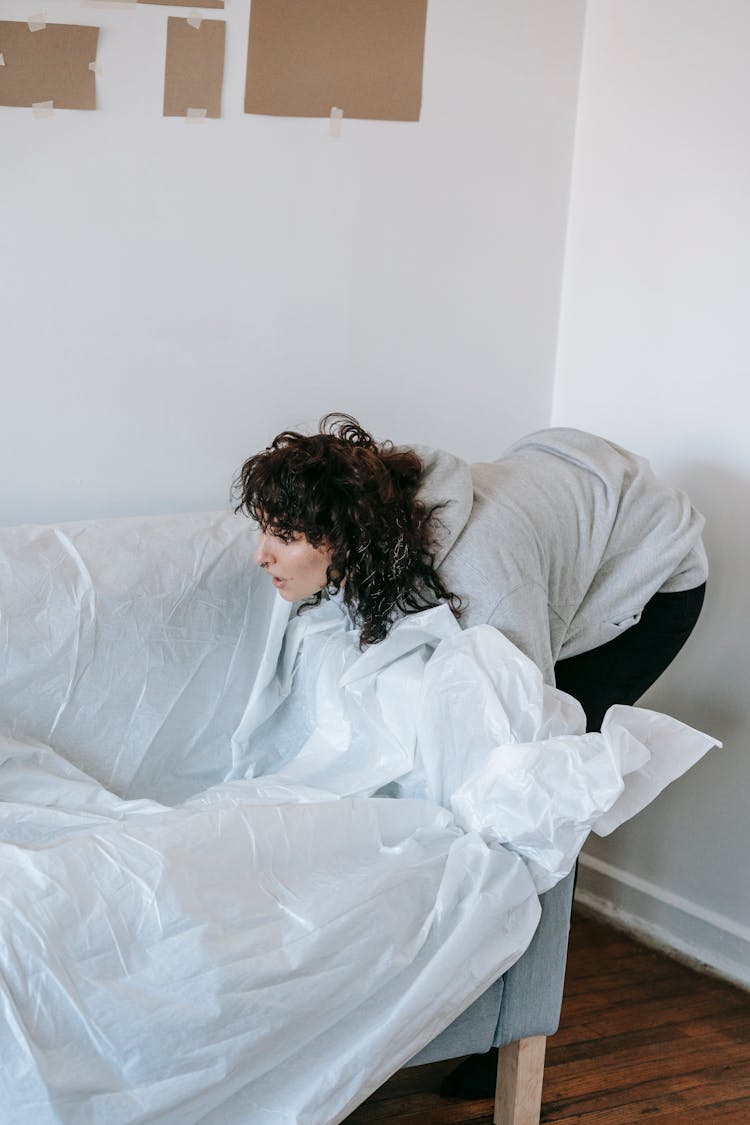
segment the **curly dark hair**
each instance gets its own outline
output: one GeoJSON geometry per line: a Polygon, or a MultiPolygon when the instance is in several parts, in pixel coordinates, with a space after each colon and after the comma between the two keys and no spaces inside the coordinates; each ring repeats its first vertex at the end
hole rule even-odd
{"type": "MultiPolygon", "coordinates": [[[[411,614],[446,601],[457,618],[461,611],[461,599],[446,589],[434,567],[433,517],[442,504],[429,508],[417,498],[424,466],[414,450],[395,448],[391,442],[376,442],[350,414],[330,413],[321,419],[318,434],[308,435],[286,430],[275,437],[269,447],[246,460],[234,482],[232,492],[238,503],[235,511],[245,511],[264,530],[280,536],[302,533],[314,548],[324,544],[333,551],[327,574],[327,591],[333,595],[343,588],[343,600],[360,632],[361,647],[383,640],[399,614],[411,614]]],[[[302,606],[320,605],[321,590],[302,606]]]]}

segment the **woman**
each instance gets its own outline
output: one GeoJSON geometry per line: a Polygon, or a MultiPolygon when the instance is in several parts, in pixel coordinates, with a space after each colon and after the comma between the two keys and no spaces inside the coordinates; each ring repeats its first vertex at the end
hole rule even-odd
{"type": "Polygon", "coordinates": [[[286,600],[314,604],[339,590],[365,645],[383,640],[395,618],[446,600],[464,627],[486,622],[498,628],[539,666],[546,680],[575,696],[583,704],[590,730],[597,730],[611,703],[634,703],[674,659],[696,623],[704,596],[707,567],[701,536],[703,520],[683,493],[655,477],[646,461],[597,436],[570,429],[550,429],[523,438],[496,462],[471,466],[450,454],[420,447],[405,449],[377,442],[349,415],[331,414],[322,419],[318,434],[280,433],[268,448],[246,460],[235,485],[240,507],[260,524],[257,560],[286,600]]]}
{"type": "MultiPolygon", "coordinates": [[[[260,524],[256,562],[267,571],[283,599],[311,604],[339,591],[365,646],[382,640],[397,617],[446,601],[465,627],[489,622],[539,665],[545,680],[574,696],[585,709],[588,731],[597,730],[612,703],[634,704],[673,660],[696,624],[704,597],[707,566],[701,535],[703,520],[684,493],[657,479],[645,460],[601,438],[572,429],[550,429],[524,437],[496,462],[471,466],[446,452],[378,443],[350,415],[332,414],[322,419],[317,435],[281,432],[267,449],[246,460],[236,482],[239,506],[260,524]]],[[[454,1096],[493,1096],[497,1051],[467,1059],[444,1083],[442,1093],[454,1096]]]]}

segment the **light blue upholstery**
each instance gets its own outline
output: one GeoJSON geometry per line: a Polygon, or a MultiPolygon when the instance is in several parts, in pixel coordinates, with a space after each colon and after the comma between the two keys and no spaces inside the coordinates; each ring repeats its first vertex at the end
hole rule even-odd
{"type": "Polygon", "coordinates": [[[492,1046],[500,1046],[531,1036],[553,1035],[559,1025],[566,961],[574,878],[572,871],[568,877],[541,897],[542,914],[538,928],[527,951],[511,969],[406,1065],[412,1066],[487,1051],[492,1046]]]}

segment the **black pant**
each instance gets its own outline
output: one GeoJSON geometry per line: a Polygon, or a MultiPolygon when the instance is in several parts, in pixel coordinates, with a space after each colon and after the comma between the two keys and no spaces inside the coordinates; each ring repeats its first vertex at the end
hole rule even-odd
{"type": "Polygon", "coordinates": [[[578,699],[587,717],[587,731],[599,731],[606,710],[615,703],[633,705],[671,663],[684,644],[698,620],[705,594],[705,584],[687,591],[655,594],[644,608],[639,622],[610,642],[584,653],[556,662],[555,673],[557,687],[578,699]]]}

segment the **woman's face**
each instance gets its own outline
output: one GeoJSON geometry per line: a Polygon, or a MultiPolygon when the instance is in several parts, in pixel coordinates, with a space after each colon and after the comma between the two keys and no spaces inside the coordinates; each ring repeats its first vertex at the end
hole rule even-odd
{"type": "Polygon", "coordinates": [[[327,571],[332,559],[332,551],[324,544],[316,548],[300,532],[277,535],[270,529],[265,532],[260,529],[257,549],[253,560],[268,573],[282,598],[290,602],[302,600],[320,591],[327,583],[327,571]]]}

